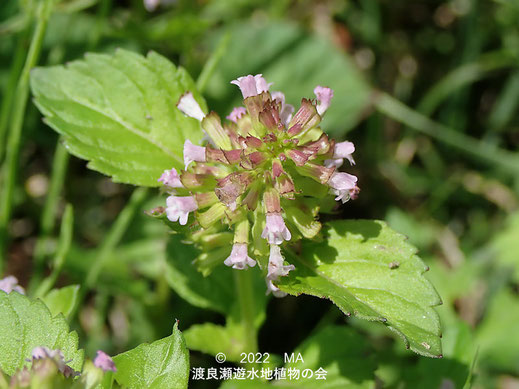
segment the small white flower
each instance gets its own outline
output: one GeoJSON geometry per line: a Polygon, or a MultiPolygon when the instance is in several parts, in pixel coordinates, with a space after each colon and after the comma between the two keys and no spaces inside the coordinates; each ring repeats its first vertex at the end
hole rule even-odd
{"type": "Polygon", "coordinates": [[[183,94],[177,104],[178,109],[188,116],[196,119],[202,121],[206,115],[204,113],[199,105],[194,98],[193,94],[191,92],[187,92],[183,94]]]}
{"type": "Polygon", "coordinates": [[[280,247],[277,245],[270,245],[270,251],[268,268],[267,279],[276,280],[280,277],[286,276],[291,271],[295,269],[295,265],[284,265],[284,259],[281,253],[280,247]]]}
{"type": "Polygon", "coordinates": [[[245,99],[252,96],[256,96],[264,92],[267,92],[272,84],[273,83],[267,83],[260,73],[254,76],[250,75],[240,77],[236,80],[231,81],[231,84],[235,84],[239,87],[243,97],[245,99]]]}
{"type": "Polygon", "coordinates": [[[269,244],[279,245],[285,240],[287,241],[291,239],[291,234],[285,224],[283,219],[281,215],[276,213],[271,214],[267,214],[266,219],[266,225],[262,233],[261,237],[267,240],[269,244]]]}
{"type": "Polygon", "coordinates": [[[332,188],[334,193],[337,197],[334,199],[337,201],[341,200],[344,203],[348,201],[351,197],[351,196],[357,189],[356,182],[357,184],[357,177],[353,175],[346,173],[341,172],[339,173],[333,173],[328,182],[328,185],[332,188]]]}
{"type": "Polygon", "coordinates": [[[334,93],[332,89],[327,87],[317,86],[316,86],[314,90],[314,95],[315,93],[318,103],[316,108],[318,113],[318,114],[322,116],[325,113],[329,106],[334,93]]]}
{"type": "Polygon", "coordinates": [[[158,180],[158,181],[163,183],[163,184],[172,188],[182,188],[183,186],[181,182],[180,177],[176,169],[174,168],[173,168],[169,170],[165,170],[164,172],[158,180]]]}
{"type": "Polygon", "coordinates": [[[167,217],[170,221],[174,222],[178,222],[182,225],[186,225],[190,212],[194,212],[198,207],[195,198],[192,196],[186,196],[182,197],[178,196],[169,196],[166,201],[167,206],[166,211],[167,217]]]}
{"type": "Polygon", "coordinates": [[[190,140],[186,140],[184,144],[183,154],[184,158],[185,168],[186,170],[190,163],[194,161],[199,162],[206,162],[206,148],[201,146],[194,145],[190,140]]]}
{"type": "Polygon", "coordinates": [[[340,142],[335,144],[334,151],[332,158],[325,161],[325,166],[329,168],[334,167],[340,167],[343,163],[343,159],[348,159],[351,165],[356,165],[352,155],[355,150],[355,147],[353,143],[348,141],[343,141],[345,142],[340,142]]]}
{"type": "Polygon", "coordinates": [[[19,285],[18,284],[18,279],[14,276],[8,276],[0,280],[0,290],[4,291],[4,292],[9,294],[13,291],[15,291],[21,294],[25,294],[25,292],[24,288],[19,285]]]}
{"type": "Polygon", "coordinates": [[[247,266],[252,267],[256,266],[256,261],[249,257],[247,249],[247,244],[243,243],[235,243],[232,248],[231,254],[223,263],[228,266],[232,266],[232,268],[241,270],[247,268],[247,266]]]}
{"type": "Polygon", "coordinates": [[[266,295],[270,294],[271,292],[275,297],[279,298],[282,298],[286,296],[288,294],[287,293],[282,291],[277,287],[273,284],[272,280],[271,280],[267,278],[264,280],[266,281],[267,289],[266,295]]]}

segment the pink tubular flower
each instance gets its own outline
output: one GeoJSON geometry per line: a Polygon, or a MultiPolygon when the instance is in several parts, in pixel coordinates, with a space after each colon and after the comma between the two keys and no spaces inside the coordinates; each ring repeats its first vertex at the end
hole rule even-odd
{"type": "Polygon", "coordinates": [[[202,121],[206,115],[204,113],[199,105],[194,98],[193,94],[190,92],[186,92],[180,99],[177,104],[177,108],[181,111],[186,115],[190,117],[194,118],[200,121],[202,121]]]}
{"type": "Polygon", "coordinates": [[[316,107],[318,114],[322,116],[325,113],[329,106],[332,98],[333,96],[333,91],[331,88],[319,86],[315,86],[314,93],[316,96],[318,103],[317,107],[316,107]]]}
{"type": "Polygon", "coordinates": [[[266,219],[266,226],[263,231],[261,236],[263,239],[267,239],[268,243],[272,245],[279,245],[285,240],[287,241],[291,239],[291,234],[285,224],[283,219],[281,215],[276,213],[271,214],[267,214],[266,219]]]}
{"type": "Polygon", "coordinates": [[[329,178],[328,184],[333,190],[336,196],[335,200],[340,200],[344,203],[350,199],[352,193],[356,191],[357,186],[356,185],[357,181],[357,177],[353,175],[346,173],[341,172],[339,173],[335,173],[329,178]]]}
{"type": "Polygon", "coordinates": [[[281,92],[275,91],[277,92],[272,92],[272,99],[281,103],[280,116],[281,122],[286,126],[288,126],[288,124],[292,118],[292,115],[294,111],[295,110],[293,106],[289,104],[285,104],[285,95],[281,92]]]}
{"type": "Polygon", "coordinates": [[[167,217],[170,221],[174,222],[178,222],[182,225],[186,225],[188,218],[190,212],[194,212],[198,207],[195,198],[192,196],[186,196],[182,197],[176,196],[169,196],[166,201],[167,206],[166,211],[167,217]]]}
{"type": "Polygon", "coordinates": [[[238,119],[239,119],[244,115],[247,113],[246,108],[242,107],[234,107],[230,114],[226,117],[229,120],[235,123],[237,123],[238,119]]]}
{"type": "Polygon", "coordinates": [[[247,266],[252,267],[256,266],[256,261],[248,256],[247,248],[247,244],[243,243],[234,243],[230,256],[224,261],[224,264],[233,268],[242,270],[247,268],[247,266]]]}
{"type": "Polygon", "coordinates": [[[8,294],[12,292],[13,291],[15,291],[21,294],[25,294],[25,292],[24,288],[19,285],[18,284],[18,279],[14,276],[8,276],[0,280],[0,290],[1,290],[8,294]]]}
{"type": "Polygon", "coordinates": [[[181,183],[179,175],[176,169],[172,168],[171,170],[165,170],[164,172],[158,180],[158,181],[163,183],[165,185],[174,188],[179,188],[183,187],[182,183],[181,183]]]}
{"type": "Polygon", "coordinates": [[[72,377],[76,376],[80,374],[67,365],[64,359],[64,355],[62,351],[58,349],[52,350],[44,346],[40,346],[33,349],[31,354],[33,360],[44,359],[48,358],[54,360],[58,367],[58,370],[66,377],[72,377]]]}
{"type": "Polygon", "coordinates": [[[282,291],[277,287],[273,284],[272,280],[270,280],[267,278],[265,279],[267,287],[266,295],[272,293],[275,297],[280,298],[284,297],[288,294],[287,293],[282,291]]]}
{"type": "Polygon", "coordinates": [[[348,141],[343,141],[345,142],[336,143],[334,149],[334,153],[331,159],[325,160],[325,167],[340,167],[343,163],[343,159],[348,159],[351,165],[355,165],[355,162],[352,156],[353,152],[355,151],[355,147],[353,143],[348,141]]]}
{"type": "Polygon", "coordinates": [[[94,360],[94,365],[99,368],[103,370],[104,372],[111,371],[116,372],[117,370],[115,364],[110,356],[98,349],[96,358],[94,360]]]}
{"type": "Polygon", "coordinates": [[[206,162],[206,148],[201,146],[194,145],[190,140],[186,140],[184,145],[184,149],[183,151],[185,167],[187,169],[188,165],[193,161],[200,162],[206,162]]]}
{"type": "Polygon", "coordinates": [[[240,77],[236,80],[231,81],[231,84],[235,84],[239,87],[244,99],[252,96],[256,96],[264,92],[267,92],[272,83],[267,83],[260,73],[254,76],[250,75],[240,77]]]}
{"type": "Polygon", "coordinates": [[[290,271],[295,269],[295,265],[290,265],[284,266],[284,259],[281,253],[280,247],[277,245],[270,245],[270,251],[268,269],[267,279],[272,280],[276,280],[280,277],[288,275],[290,271]]]}

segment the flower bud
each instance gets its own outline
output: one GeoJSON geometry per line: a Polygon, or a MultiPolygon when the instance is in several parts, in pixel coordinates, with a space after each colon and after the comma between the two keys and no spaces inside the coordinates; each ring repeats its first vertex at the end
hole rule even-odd
{"type": "Polygon", "coordinates": [[[247,113],[246,108],[242,107],[235,107],[231,112],[226,118],[231,121],[235,123],[237,123],[240,118],[247,113]]]}

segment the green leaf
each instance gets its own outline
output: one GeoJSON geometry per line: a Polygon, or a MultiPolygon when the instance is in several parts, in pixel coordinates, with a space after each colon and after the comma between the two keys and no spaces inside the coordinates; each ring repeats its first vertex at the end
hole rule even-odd
{"type": "Polygon", "coordinates": [[[114,181],[144,186],[159,186],[157,180],[165,169],[183,167],[183,145],[186,138],[196,143],[200,141],[203,135],[198,121],[187,117],[176,108],[177,101],[185,91],[191,90],[204,110],[206,104],[197,93],[193,81],[184,69],[176,67],[165,58],[151,51],[146,57],[120,49],[114,55],[98,54],[87,54],[84,60],[75,61],[63,66],[34,69],[31,74],[31,85],[36,104],[45,117],[45,121],[58,132],[64,135],[66,148],[73,154],[89,161],[89,167],[112,177],[114,181]]]}
{"type": "MultiPolygon", "coordinates": [[[[216,266],[212,273],[206,276],[198,271],[192,261],[199,255],[199,251],[192,245],[182,243],[182,234],[170,235],[167,248],[167,266],[165,272],[166,279],[170,286],[183,298],[191,304],[201,308],[214,310],[228,316],[235,315],[237,307],[237,298],[233,274],[235,270],[223,265],[223,259],[230,254],[231,246],[227,248],[228,252],[223,257],[220,264],[216,266]]],[[[255,267],[247,270],[253,272],[254,288],[256,307],[256,321],[261,322],[265,316],[264,312],[267,299],[265,295],[266,288],[259,269],[255,267]]]]}
{"type": "MultiPolygon", "coordinates": [[[[308,378],[291,379],[279,380],[272,380],[270,386],[260,381],[239,381],[235,380],[226,382],[220,387],[225,389],[240,388],[261,388],[266,386],[272,388],[284,388],[288,387],[310,389],[325,387],[329,389],[350,389],[371,388],[375,387],[375,378],[374,373],[376,366],[369,347],[365,339],[349,327],[330,326],[311,336],[307,339],[293,352],[293,360],[283,366],[287,369],[298,369],[302,371],[309,368],[314,373],[308,378]],[[326,370],[326,380],[317,380],[314,372],[320,368],[326,370]]],[[[292,356],[289,352],[288,357],[292,356]]]]}
{"type": "Polygon", "coordinates": [[[33,348],[40,346],[45,346],[51,349],[60,349],[63,353],[66,361],[70,360],[69,366],[80,372],[83,361],[83,351],[78,349],[78,337],[76,332],[70,332],[67,322],[62,315],[53,317],[47,307],[39,300],[33,300],[15,292],[7,294],[0,290],[0,369],[10,376],[18,369],[27,364],[26,359],[30,358],[33,348]]]}
{"type": "Polygon", "coordinates": [[[245,352],[246,343],[245,334],[243,326],[230,322],[225,327],[211,323],[206,323],[199,325],[194,325],[184,332],[187,346],[190,350],[197,350],[211,355],[215,355],[221,352],[225,354],[228,361],[237,362],[241,361],[240,353],[245,352]]]}
{"type": "Polygon", "coordinates": [[[491,305],[477,331],[477,340],[476,344],[480,347],[479,354],[479,364],[489,366],[495,369],[509,371],[519,374],[519,366],[517,362],[519,359],[519,337],[513,334],[517,334],[517,324],[519,320],[519,298],[508,290],[503,290],[491,299],[491,305]]]}
{"type": "Polygon", "coordinates": [[[115,375],[115,380],[121,385],[130,389],[154,388],[158,389],[167,388],[187,388],[189,373],[189,356],[182,333],[178,329],[178,322],[174,325],[172,335],[149,344],[142,344],[135,348],[124,353],[118,355],[113,358],[117,368],[115,375]]]}
{"type": "Polygon", "coordinates": [[[63,288],[57,289],[53,289],[42,298],[43,301],[50,311],[53,316],[57,315],[61,312],[67,318],[73,310],[77,302],[78,294],[80,286],[78,285],[72,285],[63,288]]]}
{"type": "Polygon", "coordinates": [[[407,347],[420,354],[432,357],[441,357],[440,325],[438,315],[432,307],[442,303],[434,288],[423,275],[427,268],[416,254],[416,249],[405,241],[405,237],[393,231],[383,221],[355,220],[329,222],[324,242],[304,242],[300,256],[290,255],[287,259],[296,265],[296,269],[277,283],[281,290],[294,295],[307,294],[330,299],[347,315],[351,314],[367,320],[374,320],[382,322],[402,337],[407,347]]]}
{"type": "Polygon", "coordinates": [[[371,89],[346,53],[341,53],[331,42],[306,33],[294,24],[286,23],[250,23],[236,24],[230,29],[231,37],[227,52],[222,59],[216,72],[208,83],[207,94],[214,103],[213,109],[219,108],[224,114],[234,106],[241,104],[241,95],[236,87],[229,85],[230,81],[244,75],[262,73],[268,81],[274,83],[270,90],[284,92],[288,102],[298,107],[302,97],[314,98],[313,89],[318,85],[331,87],[334,91],[334,97],[322,123],[322,128],[329,133],[344,133],[344,130],[354,127],[360,120],[363,112],[369,104],[371,89]],[[222,105],[228,101],[232,101],[234,105],[222,105]]]}

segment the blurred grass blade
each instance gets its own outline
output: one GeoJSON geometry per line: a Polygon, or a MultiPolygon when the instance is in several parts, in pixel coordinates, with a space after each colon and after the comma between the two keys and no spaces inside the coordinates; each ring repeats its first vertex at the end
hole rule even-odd
{"type": "Polygon", "coordinates": [[[73,234],[73,226],[74,222],[73,209],[72,205],[67,204],[62,220],[58,245],[57,251],[53,263],[53,268],[51,273],[41,284],[35,292],[35,297],[42,297],[52,288],[58,277],[62,269],[71,245],[73,234]]]}
{"type": "Polygon", "coordinates": [[[3,159],[5,151],[5,136],[9,121],[12,106],[16,90],[17,82],[24,65],[25,54],[26,50],[26,34],[24,31],[18,39],[17,46],[10,69],[9,79],[3,95],[0,112],[0,161],[3,159]]]}
{"type": "Polygon", "coordinates": [[[465,86],[475,82],[489,75],[490,72],[501,69],[513,67],[517,66],[517,59],[507,52],[499,51],[500,52],[487,54],[481,57],[479,61],[466,64],[461,66],[449,73],[438,82],[427,92],[418,105],[416,110],[423,114],[428,116],[432,114],[445,99],[452,95],[452,93],[465,86]]]}
{"type": "Polygon", "coordinates": [[[86,285],[87,289],[92,288],[96,282],[106,260],[109,256],[110,252],[116,247],[122,238],[135,214],[146,198],[148,193],[146,188],[136,188],[132,194],[125,208],[121,211],[104,240],[99,250],[99,254],[89,270],[86,280],[86,285]]]}
{"type": "Polygon", "coordinates": [[[208,82],[214,73],[223,56],[224,56],[228,48],[230,41],[231,36],[230,33],[226,33],[220,40],[217,47],[211,56],[205,64],[196,82],[196,86],[199,92],[203,93],[206,87],[208,82]]]}
{"type": "Polygon", "coordinates": [[[514,176],[519,176],[519,157],[511,152],[498,148],[486,142],[478,140],[469,136],[465,135],[432,120],[418,112],[410,108],[398,100],[383,92],[379,92],[374,98],[374,105],[380,112],[397,121],[455,148],[476,159],[498,167],[514,176]]]}
{"type": "Polygon", "coordinates": [[[517,58],[507,52],[499,51],[499,52],[487,54],[481,57],[479,61],[462,65],[449,73],[432,87],[425,95],[417,106],[417,111],[427,116],[431,115],[444,100],[451,96],[454,92],[463,87],[479,80],[487,76],[490,72],[501,69],[513,67],[517,66],[517,58]]]}
{"type": "Polygon", "coordinates": [[[515,71],[507,80],[500,95],[494,105],[494,107],[489,117],[488,122],[489,131],[496,132],[500,132],[504,130],[507,125],[514,117],[516,115],[519,104],[519,71],[515,71]]]}
{"type": "Polygon", "coordinates": [[[69,155],[60,138],[58,141],[53,161],[50,185],[43,209],[40,227],[40,234],[36,243],[34,254],[34,263],[35,269],[33,277],[31,281],[32,285],[37,285],[41,277],[45,263],[45,259],[48,254],[48,248],[49,240],[55,225],[56,212],[60,198],[60,194],[62,190],[66,174],[69,159],[69,155]]]}
{"type": "Polygon", "coordinates": [[[2,169],[2,190],[0,196],[0,274],[2,271],[5,260],[7,239],[7,229],[11,213],[13,194],[16,177],[21,136],[29,91],[29,78],[31,69],[37,64],[49,18],[52,11],[54,0],[45,0],[40,3],[38,11],[37,24],[31,42],[26,61],[18,82],[11,118],[11,124],[8,138],[6,159],[2,169]]]}

